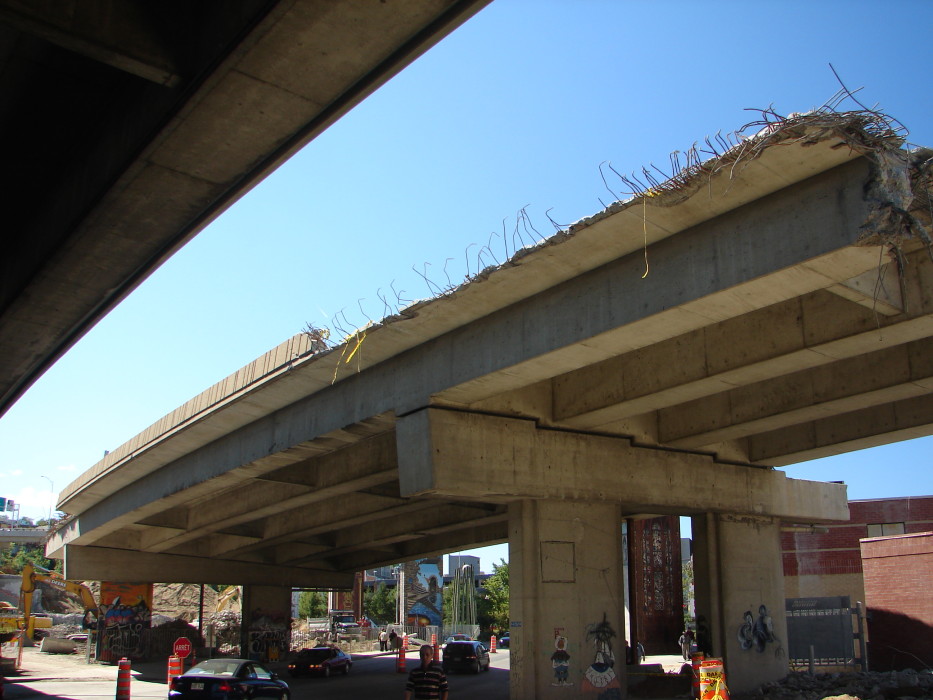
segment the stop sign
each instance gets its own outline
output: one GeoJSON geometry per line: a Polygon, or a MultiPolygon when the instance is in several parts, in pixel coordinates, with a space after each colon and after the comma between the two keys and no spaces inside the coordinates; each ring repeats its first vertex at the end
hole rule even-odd
{"type": "Polygon", "coordinates": [[[189,656],[192,650],[192,645],[189,639],[182,637],[178,637],[173,644],[173,654],[178,657],[185,658],[189,656]]]}

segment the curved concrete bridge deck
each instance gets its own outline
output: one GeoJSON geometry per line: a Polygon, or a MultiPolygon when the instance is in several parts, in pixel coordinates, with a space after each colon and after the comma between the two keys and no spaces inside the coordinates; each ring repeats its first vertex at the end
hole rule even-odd
{"type": "Polygon", "coordinates": [[[922,169],[862,115],[811,115],[784,124],[638,198],[613,205],[434,300],[418,303],[322,353],[299,334],[181,407],[109,455],[62,491],[59,508],[76,516],[50,543],[52,554],[66,554],[68,576],[112,576],[125,563],[181,581],[253,580],[260,564],[273,564],[284,579],[305,585],[345,584],[353,571],[423,555],[507,539],[507,503],[527,497],[622,501],[624,513],[749,513],[809,522],[846,516],[844,486],[804,487],[770,467],[929,433],[933,414],[933,267],[920,230],[928,224],[929,163],[922,169]]]}
{"type": "Polygon", "coordinates": [[[107,456],[62,492],[59,508],[74,516],[48,544],[70,578],[257,584],[264,592],[292,586],[349,587],[358,570],[494,542],[510,543],[511,698],[553,697],[550,647],[573,649],[568,682],[588,683],[576,651],[593,629],[626,629],[620,527],[622,519],[665,513],[693,516],[697,611],[708,621],[707,647],[728,665],[731,689],[741,692],[786,674],[786,654],[747,655],[734,631],[754,609],[772,621],[775,640],[785,639],[784,600],[779,538],[781,522],[810,523],[847,518],[845,486],[789,479],[775,466],[930,433],[933,419],[933,263],[929,252],[931,152],[908,154],[880,115],[813,113],[772,125],[717,157],[591,217],[430,301],[418,303],[328,349],[298,335],[181,407],[107,456]]]}

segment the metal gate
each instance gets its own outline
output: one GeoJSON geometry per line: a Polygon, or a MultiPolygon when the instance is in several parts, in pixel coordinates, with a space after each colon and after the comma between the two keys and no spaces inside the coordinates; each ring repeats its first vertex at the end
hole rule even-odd
{"type": "Polygon", "coordinates": [[[857,660],[853,620],[856,610],[851,608],[849,596],[786,599],[786,617],[788,632],[788,655],[790,664],[794,666],[813,664],[823,666],[853,665],[857,660]]]}

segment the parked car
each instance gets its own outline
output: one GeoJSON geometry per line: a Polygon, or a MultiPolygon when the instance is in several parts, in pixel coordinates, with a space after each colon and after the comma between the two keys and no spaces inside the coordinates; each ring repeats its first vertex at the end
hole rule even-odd
{"type": "Polygon", "coordinates": [[[443,650],[442,665],[446,673],[453,670],[470,671],[478,674],[483,670],[488,671],[490,666],[490,656],[488,650],[480,641],[453,641],[446,644],[443,650]]]}
{"type": "Polygon", "coordinates": [[[472,638],[465,634],[454,634],[445,638],[442,648],[447,644],[454,641],[472,641],[472,638]]]}
{"type": "Polygon", "coordinates": [[[294,677],[311,674],[319,674],[326,677],[337,672],[348,674],[352,666],[352,660],[350,656],[336,647],[323,646],[314,648],[300,650],[294,660],[288,664],[289,674],[294,677]]]}
{"type": "Polygon", "coordinates": [[[290,700],[288,684],[278,679],[277,675],[258,663],[249,660],[225,658],[207,660],[196,665],[183,674],[172,679],[168,695],[169,700],[197,699],[210,698],[214,700],[240,700],[248,698],[274,698],[280,700],[290,700]]]}
{"type": "Polygon", "coordinates": [[[509,648],[510,637],[507,633],[498,640],[497,644],[499,648],[509,648]]]}

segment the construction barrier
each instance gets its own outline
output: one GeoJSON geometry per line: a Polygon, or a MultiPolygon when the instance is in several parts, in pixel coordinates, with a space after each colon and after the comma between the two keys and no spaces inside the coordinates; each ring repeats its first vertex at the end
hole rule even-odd
{"type": "Polygon", "coordinates": [[[440,654],[439,647],[437,643],[437,637],[436,633],[432,633],[431,638],[431,642],[433,649],[433,662],[439,662],[440,654]]]}
{"type": "Polygon", "coordinates": [[[168,658],[167,679],[167,684],[171,685],[172,678],[181,675],[183,672],[183,662],[180,657],[173,655],[168,658]]]}
{"type": "Polygon", "coordinates": [[[711,658],[701,661],[699,672],[700,694],[700,700],[729,700],[728,690],[726,686],[724,669],[722,659],[711,658]]]}
{"type": "Polygon", "coordinates": [[[497,653],[497,639],[495,635],[492,635],[490,639],[490,653],[497,653]]]}
{"type": "Polygon", "coordinates": [[[405,635],[402,640],[402,644],[399,648],[398,653],[396,671],[399,673],[406,673],[407,671],[406,657],[408,644],[407,639],[407,635],[405,635]]]}
{"type": "Polygon", "coordinates": [[[695,652],[690,655],[692,669],[693,687],[693,697],[699,700],[700,696],[700,664],[705,658],[705,654],[702,652],[695,652]]]}
{"type": "Polygon", "coordinates": [[[115,696],[116,700],[130,700],[131,666],[130,660],[124,657],[118,663],[118,670],[116,692],[115,696]]]}

